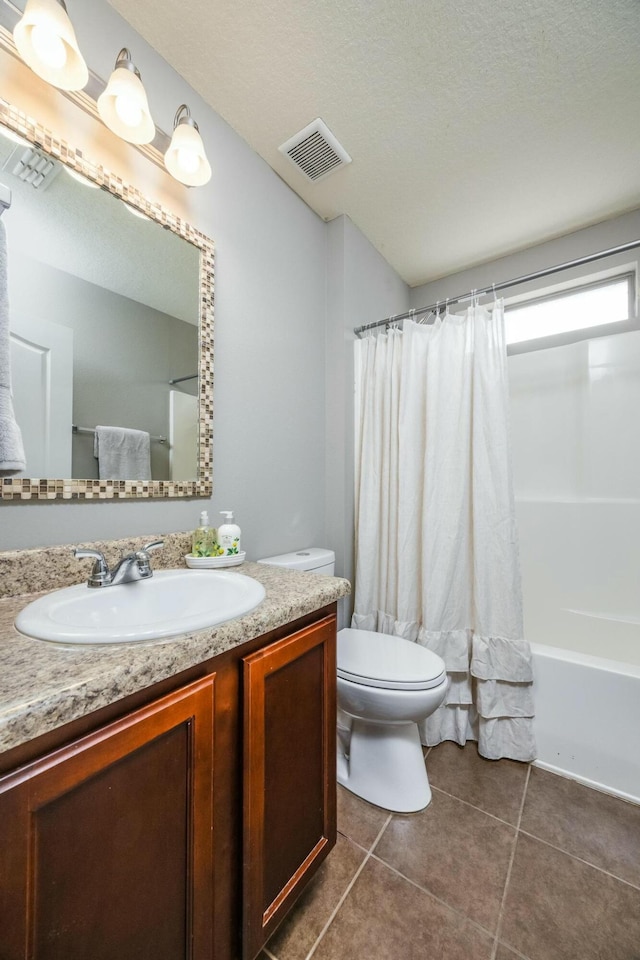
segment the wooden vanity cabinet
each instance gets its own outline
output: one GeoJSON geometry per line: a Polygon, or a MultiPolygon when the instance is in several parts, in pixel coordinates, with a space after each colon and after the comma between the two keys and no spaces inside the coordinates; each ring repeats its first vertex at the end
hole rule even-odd
{"type": "Polygon", "coordinates": [[[265,648],[244,659],[244,781],[243,882],[243,960],[252,960],[293,904],[336,841],[336,714],[335,685],[336,669],[335,620],[331,618],[265,648]]]}
{"type": "Polygon", "coordinates": [[[33,763],[0,781],[0,957],[4,960],[134,960],[210,960],[212,954],[213,852],[212,848],[214,676],[209,676],[161,699],[33,763]]]}
{"type": "MultiPolygon", "coordinates": [[[[16,748],[16,769],[0,777],[0,960],[252,960],[335,843],[335,612],[328,609],[257,639],[72,724],[44,737],[40,756],[34,747],[16,748]]],[[[2,769],[10,769],[8,754],[2,769]]]]}

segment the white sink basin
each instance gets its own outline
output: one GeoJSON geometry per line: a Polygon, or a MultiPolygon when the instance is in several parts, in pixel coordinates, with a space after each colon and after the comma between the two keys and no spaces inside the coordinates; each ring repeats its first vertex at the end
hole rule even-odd
{"type": "Polygon", "coordinates": [[[33,602],[23,609],[16,619],[15,626],[22,633],[35,639],[74,644],[98,644],[132,642],[159,639],[210,627],[248,613],[260,604],[265,596],[264,587],[257,581],[243,574],[211,570],[170,570],[155,572],[150,579],[104,588],[90,588],[84,584],[55,591],[33,602]]]}

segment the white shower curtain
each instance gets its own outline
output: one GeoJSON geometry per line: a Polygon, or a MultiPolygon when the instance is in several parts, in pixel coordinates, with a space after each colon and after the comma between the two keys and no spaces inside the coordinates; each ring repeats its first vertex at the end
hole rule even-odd
{"type": "Polygon", "coordinates": [[[445,703],[421,727],[424,744],[475,739],[483,757],[528,760],[535,758],[531,657],[528,643],[523,638],[521,590],[509,446],[507,369],[502,303],[490,310],[477,306],[426,325],[405,321],[403,329],[356,342],[356,577],[354,627],[397,635],[421,643],[444,659],[451,682],[445,703]]]}

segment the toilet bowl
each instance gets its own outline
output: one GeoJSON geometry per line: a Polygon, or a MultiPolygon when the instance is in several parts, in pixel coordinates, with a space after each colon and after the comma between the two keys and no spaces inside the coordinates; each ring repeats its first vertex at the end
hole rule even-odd
{"type": "MultiPolygon", "coordinates": [[[[423,809],[432,800],[417,723],[431,715],[444,700],[448,687],[444,661],[435,654],[416,644],[399,637],[353,629],[343,629],[338,634],[337,669],[337,695],[339,711],[337,773],[338,782],[355,794],[372,803],[394,812],[410,813],[423,809]]],[[[257,562],[333,576],[335,556],[332,550],[309,547],[290,553],[264,558],[257,562]]]]}
{"type": "Polygon", "coordinates": [[[338,633],[337,672],[337,690],[338,706],[348,726],[339,728],[337,777],[340,784],[367,801],[395,812],[409,813],[424,809],[432,798],[417,723],[432,714],[444,700],[449,684],[443,660],[423,647],[399,637],[355,629],[343,629],[338,633]]]}

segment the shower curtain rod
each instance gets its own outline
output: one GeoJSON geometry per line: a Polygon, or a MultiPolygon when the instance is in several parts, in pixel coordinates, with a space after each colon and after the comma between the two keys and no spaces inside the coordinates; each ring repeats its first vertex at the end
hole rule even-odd
{"type": "MultiPolygon", "coordinates": [[[[525,275],[512,280],[494,284],[484,288],[475,290],[459,296],[446,299],[446,303],[450,305],[456,304],[472,298],[484,296],[514,286],[549,276],[553,274],[640,247],[640,239],[638,239],[600,252],[582,257],[548,268],[525,275]]],[[[363,332],[432,311],[437,307],[445,302],[443,298],[435,303],[419,308],[412,309],[403,313],[391,316],[383,320],[372,322],[355,328],[354,332],[359,338],[363,332]]]]}

